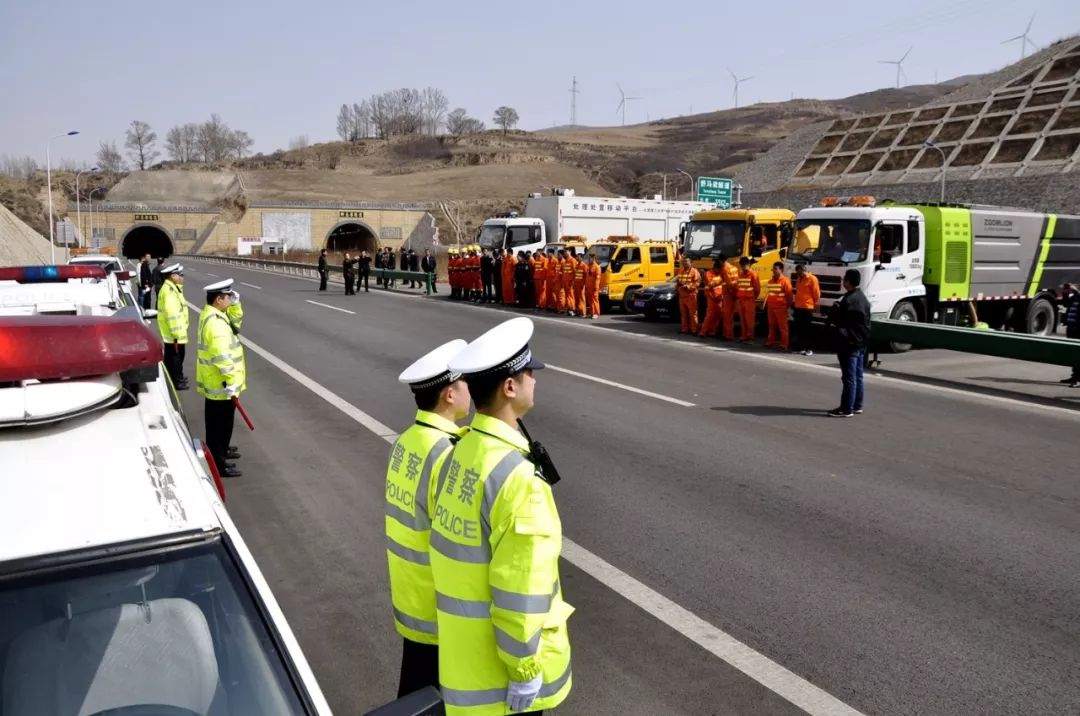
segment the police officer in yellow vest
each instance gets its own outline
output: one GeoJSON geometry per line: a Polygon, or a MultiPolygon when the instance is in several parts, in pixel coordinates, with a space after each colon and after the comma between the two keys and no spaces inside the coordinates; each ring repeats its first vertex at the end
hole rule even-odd
{"type": "Polygon", "coordinates": [[[183,292],[183,266],[177,263],[164,267],[161,271],[163,283],[158,293],[158,309],[157,322],[164,346],[163,364],[176,390],[187,390],[189,386],[188,380],[184,377],[183,368],[188,340],[189,316],[183,292]]]}
{"type": "Polygon", "coordinates": [[[399,375],[399,381],[410,386],[418,410],[413,424],[400,435],[392,448],[386,480],[386,510],[385,523],[390,585],[395,627],[404,640],[398,693],[400,697],[428,686],[438,687],[438,648],[435,595],[428,552],[431,526],[430,517],[434,503],[434,484],[440,469],[452,446],[467,431],[454,423],[468,415],[470,401],[468,385],[448,369],[448,361],[467,344],[462,340],[454,340],[438,347],[415,362],[399,375]]]}
{"type": "Polygon", "coordinates": [[[205,397],[205,414],[206,442],[220,475],[224,477],[239,477],[242,473],[226,460],[233,429],[235,405],[232,399],[239,396],[246,386],[245,367],[242,344],[234,332],[226,312],[231,302],[232,278],[205,286],[206,304],[199,317],[197,363],[197,391],[205,397]]]}
{"type": "MultiPolygon", "coordinates": [[[[243,324],[244,316],[244,310],[241,302],[240,295],[234,288],[230,292],[230,303],[226,311],[227,316],[234,334],[239,336],[243,324]]],[[[230,445],[227,450],[226,457],[227,460],[238,460],[241,456],[237,447],[230,445]]],[[[246,389],[246,356],[243,352],[241,343],[241,355],[244,368],[243,373],[244,377],[244,381],[240,387],[241,392],[246,389]]]]}
{"type": "Polygon", "coordinates": [[[469,387],[477,412],[468,432],[457,445],[438,476],[436,505],[432,520],[430,555],[437,605],[440,687],[448,716],[499,716],[519,712],[538,713],[563,703],[571,688],[571,668],[567,621],[573,610],[562,598],[557,565],[561,549],[561,525],[549,483],[558,479],[553,470],[544,476],[534,461],[546,454],[518,430],[519,420],[533,407],[534,371],[544,365],[534,360],[528,344],[534,329],[529,318],[516,318],[501,324],[473,341],[448,364],[451,371],[460,372],[469,387]]]}

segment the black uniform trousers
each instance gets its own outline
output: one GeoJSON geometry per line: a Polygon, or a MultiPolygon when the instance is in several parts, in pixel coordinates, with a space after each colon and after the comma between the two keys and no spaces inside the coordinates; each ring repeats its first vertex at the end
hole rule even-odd
{"type": "Polygon", "coordinates": [[[183,365],[186,354],[186,344],[177,344],[165,343],[163,361],[167,372],[175,387],[186,381],[183,375],[183,365]]]}
{"type": "Polygon", "coordinates": [[[216,464],[219,474],[225,470],[226,455],[232,438],[235,413],[235,404],[231,399],[221,400],[213,400],[205,397],[205,435],[206,443],[216,464]]]}
{"type": "Polygon", "coordinates": [[[406,638],[403,642],[403,646],[398,696],[399,698],[428,686],[439,687],[438,668],[438,645],[419,643],[406,638]]]}
{"type": "Polygon", "coordinates": [[[354,277],[353,272],[349,271],[344,273],[345,295],[355,295],[354,284],[354,277]]]}
{"type": "Polygon", "coordinates": [[[365,292],[369,292],[369,283],[370,271],[361,270],[357,275],[356,290],[359,291],[362,284],[365,292]]]}
{"type": "Polygon", "coordinates": [[[320,280],[319,291],[327,291],[328,275],[328,271],[324,270],[320,270],[320,280]]]}
{"type": "Polygon", "coordinates": [[[797,308],[793,312],[794,319],[793,324],[792,339],[790,345],[792,351],[800,352],[806,350],[811,350],[811,344],[810,337],[813,309],[797,308]]]}

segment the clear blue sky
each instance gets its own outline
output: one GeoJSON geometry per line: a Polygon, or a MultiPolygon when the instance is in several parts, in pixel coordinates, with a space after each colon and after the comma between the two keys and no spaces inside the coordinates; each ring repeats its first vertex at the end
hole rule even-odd
{"type": "Polygon", "coordinates": [[[642,96],[627,115],[628,122],[731,107],[732,84],[726,68],[753,79],[741,89],[741,104],[798,97],[835,98],[894,84],[894,68],[876,61],[897,58],[914,46],[904,68],[912,84],[994,70],[1019,58],[1019,46],[1000,43],[1022,32],[1035,11],[1031,39],[1039,46],[1080,31],[1080,1],[1038,0],[1029,5],[1011,0],[913,1],[883,15],[880,3],[846,1],[815,3],[782,0],[745,3],[602,1],[509,3],[475,0],[456,4],[423,0],[380,2],[185,0],[181,3],[54,0],[50,2],[8,1],[0,16],[0,154],[31,155],[44,163],[44,140],[51,134],[78,128],[81,136],[54,142],[53,157],[91,161],[101,140],[114,140],[122,150],[124,129],[133,118],[148,121],[161,137],[171,125],[203,120],[214,112],[255,139],[255,151],[271,152],[301,133],[314,141],[334,139],[338,106],[393,87],[440,87],[452,101],[490,125],[494,108],[505,103],[518,109],[522,128],[535,129],[568,123],[571,76],[579,79],[578,122],[586,125],[617,125],[618,81],[629,94],[642,96]]]}

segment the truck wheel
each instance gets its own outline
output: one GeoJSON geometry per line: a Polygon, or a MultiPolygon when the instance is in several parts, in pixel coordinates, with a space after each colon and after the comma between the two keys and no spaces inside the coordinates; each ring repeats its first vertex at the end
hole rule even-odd
{"type": "Polygon", "coordinates": [[[631,314],[633,311],[633,297],[637,290],[643,287],[640,286],[631,286],[626,289],[622,302],[622,312],[627,315],[631,314]]]}
{"type": "Polygon", "coordinates": [[[1042,336],[1049,335],[1054,331],[1056,319],[1054,305],[1045,298],[1038,298],[1030,303],[1027,313],[1025,328],[1027,333],[1042,336]]]}
{"type": "MultiPolygon", "coordinates": [[[[890,316],[891,320],[915,322],[918,322],[918,314],[914,304],[904,301],[895,306],[890,316]]],[[[908,343],[890,342],[889,347],[892,353],[905,353],[911,349],[912,345],[908,343]]]]}

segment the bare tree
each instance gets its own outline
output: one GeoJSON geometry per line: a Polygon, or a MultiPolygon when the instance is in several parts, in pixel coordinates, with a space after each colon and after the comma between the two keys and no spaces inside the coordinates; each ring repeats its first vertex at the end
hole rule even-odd
{"type": "Polygon", "coordinates": [[[500,106],[495,112],[493,120],[494,124],[502,129],[504,135],[511,129],[515,127],[519,120],[519,116],[516,110],[510,107],[504,106],[500,106]]]}
{"type": "Polygon", "coordinates": [[[23,180],[29,179],[38,168],[37,162],[32,157],[28,156],[19,157],[7,154],[0,156],[0,175],[4,175],[23,180]]]}
{"type": "Polygon", "coordinates": [[[137,120],[133,120],[126,133],[126,139],[125,146],[129,151],[133,164],[137,165],[140,170],[145,170],[148,165],[152,165],[159,155],[154,146],[157,136],[147,123],[137,120]]]}
{"type": "Polygon", "coordinates": [[[356,141],[357,137],[356,132],[356,123],[353,108],[346,104],[342,104],[337,119],[337,132],[340,138],[344,141],[356,141]]]}
{"type": "Polygon", "coordinates": [[[480,134],[486,130],[485,124],[481,121],[475,118],[467,117],[464,122],[462,128],[462,134],[465,135],[480,134]]]}
{"type": "Polygon", "coordinates": [[[181,143],[186,161],[196,161],[199,149],[199,125],[195,123],[187,123],[181,126],[181,143]]]}
{"type": "Polygon", "coordinates": [[[421,94],[424,131],[431,136],[436,135],[443,123],[449,106],[449,102],[445,94],[437,88],[428,87],[423,90],[421,94]]]}
{"type": "Polygon", "coordinates": [[[220,161],[226,158],[231,151],[230,142],[232,132],[218,114],[212,114],[209,120],[198,126],[196,137],[196,145],[198,153],[202,156],[204,162],[220,161]]]}
{"type": "Polygon", "coordinates": [[[242,130],[230,130],[228,136],[228,148],[231,153],[235,153],[236,159],[242,159],[246,153],[248,153],[254,142],[247,132],[242,130]]]}
{"type": "Polygon", "coordinates": [[[363,100],[362,102],[353,104],[352,109],[353,127],[355,134],[358,138],[366,138],[371,136],[371,108],[369,100],[363,100]]]}
{"type": "Polygon", "coordinates": [[[182,126],[178,125],[168,129],[165,138],[165,149],[172,160],[181,163],[186,163],[190,158],[186,151],[182,126]]]}
{"type": "Polygon", "coordinates": [[[454,136],[460,136],[478,133],[484,131],[484,127],[483,123],[467,115],[467,111],[463,108],[456,108],[447,115],[446,120],[446,124],[447,132],[454,136]]]}
{"type": "Polygon", "coordinates": [[[299,150],[308,147],[310,144],[309,138],[305,135],[299,135],[290,140],[289,145],[289,150],[299,150]]]}
{"type": "Polygon", "coordinates": [[[101,171],[115,174],[124,171],[124,164],[122,156],[116,146],[115,142],[111,142],[107,141],[100,144],[97,154],[97,162],[101,171]]]}

